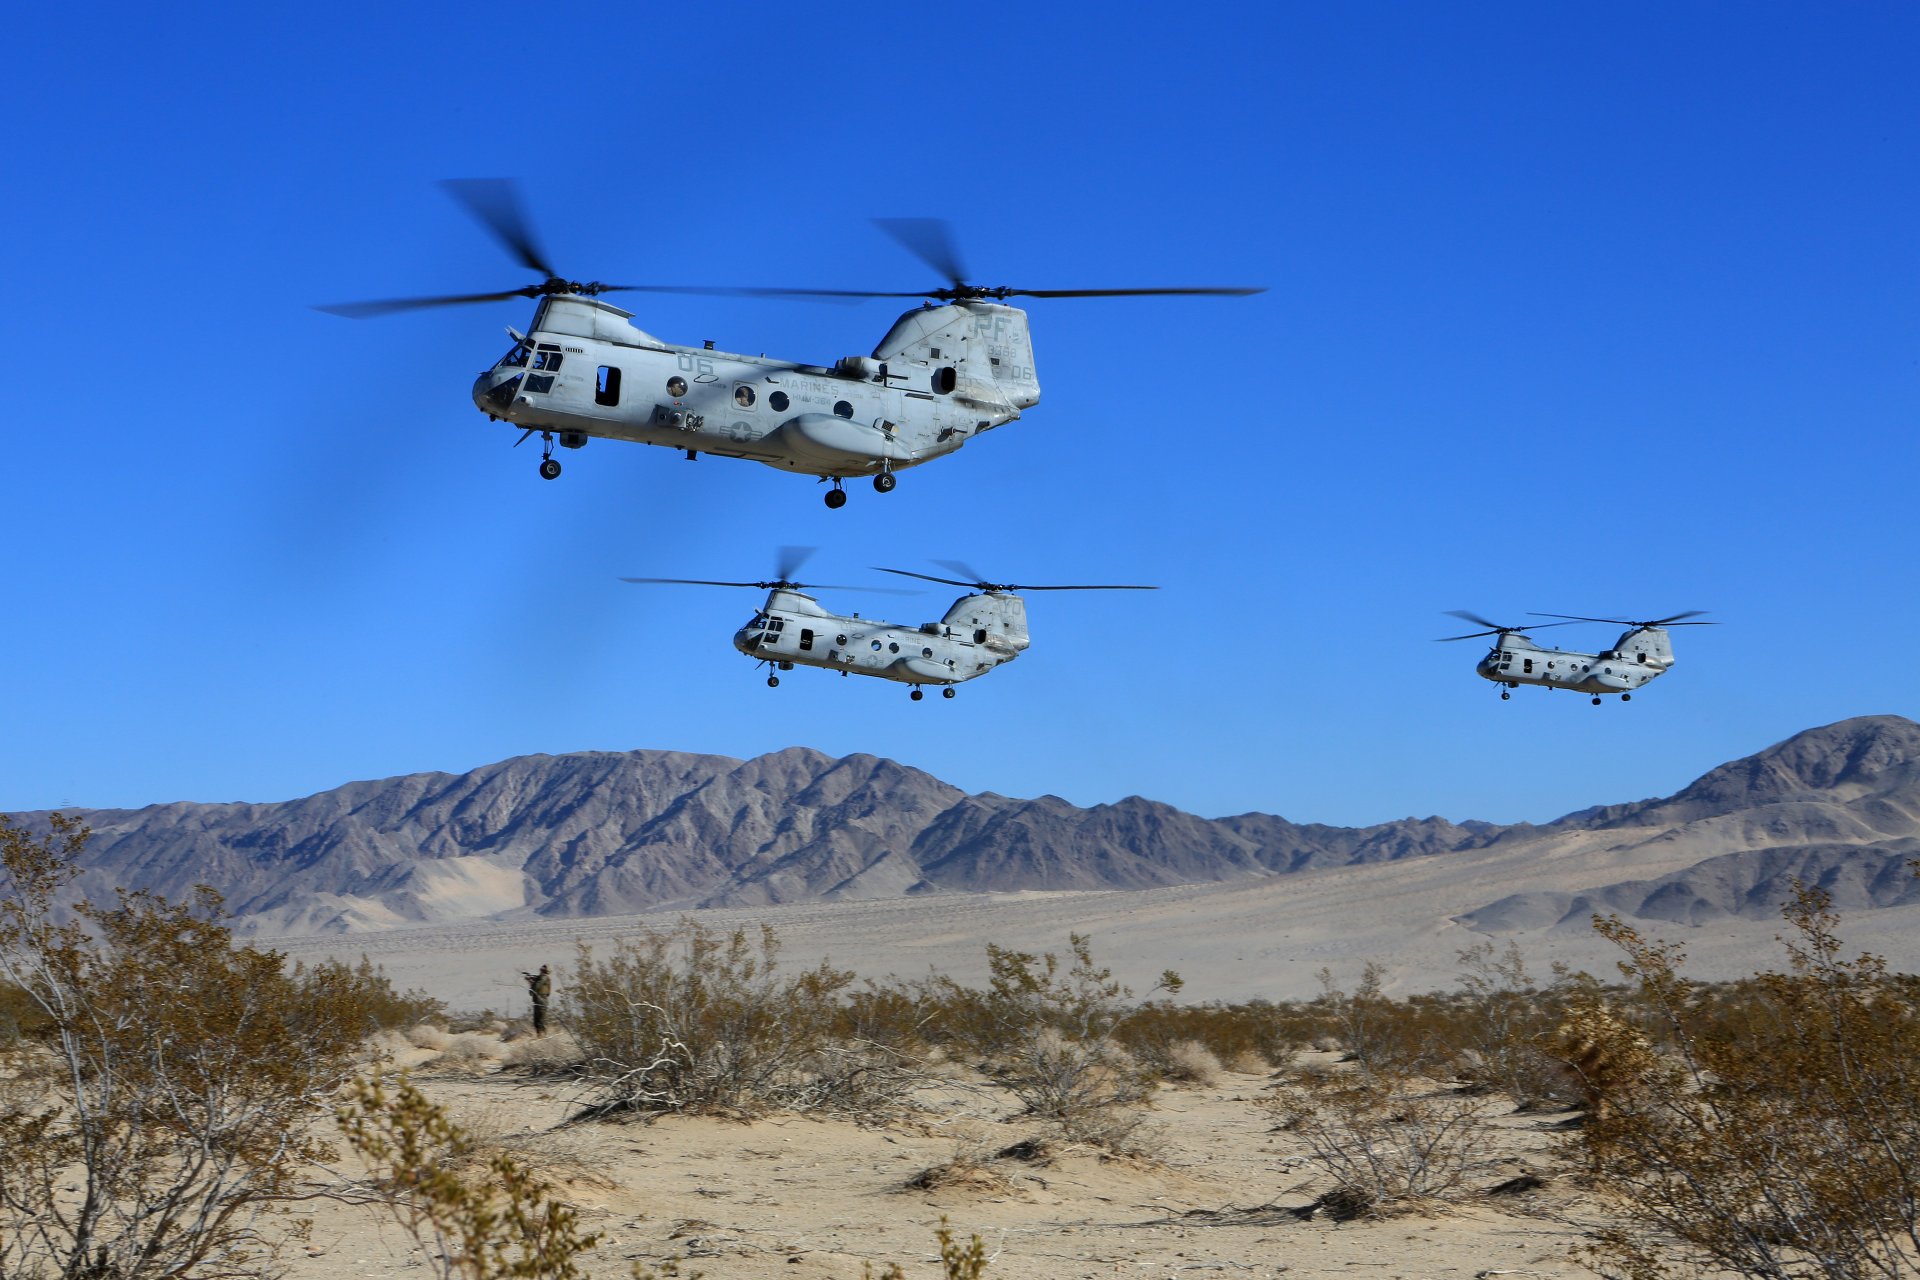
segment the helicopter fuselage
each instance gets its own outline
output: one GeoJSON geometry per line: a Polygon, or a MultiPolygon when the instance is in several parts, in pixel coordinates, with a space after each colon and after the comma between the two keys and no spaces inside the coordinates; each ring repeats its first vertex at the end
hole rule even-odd
{"type": "Polygon", "coordinates": [[[1674,660],[1667,632],[1663,627],[1642,627],[1623,632],[1613,648],[1598,654],[1542,648],[1517,631],[1500,633],[1491,651],[1477,663],[1476,674],[1509,688],[1524,684],[1566,689],[1594,695],[1608,694],[1628,694],[1672,668],[1674,660]]]}
{"type": "Polygon", "coordinates": [[[1016,596],[998,593],[973,594],[955,601],[941,622],[911,626],[832,613],[802,591],[776,587],[763,606],[734,636],[734,646],[749,657],[780,667],[809,666],[917,685],[951,685],[975,678],[1019,656],[1029,645],[1023,602],[1016,596]]]}
{"type": "Polygon", "coordinates": [[[776,468],[835,479],[890,474],[956,451],[977,434],[1017,418],[1039,399],[1024,311],[983,300],[921,308],[902,316],[871,357],[847,357],[831,368],[665,343],[629,323],[631,314],[589,296],[561,294],[541,299],[530,331],[501,360],[480,375],[472,387],[474,403],[490,418],[555,436],[563,447],[577,448],[595,436],[757,461],[776,468]]]}

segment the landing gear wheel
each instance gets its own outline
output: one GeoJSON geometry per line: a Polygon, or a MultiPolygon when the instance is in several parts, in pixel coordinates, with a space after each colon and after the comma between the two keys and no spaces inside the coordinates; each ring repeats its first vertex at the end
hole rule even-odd
{"type": "Polygon", "coordinates": [[[548,480],[558,479],[562,472],[562,467],[560,463],[552,458],[543,458],[539,466],[539,473],[542,478],[548,480]]]}
{"type": "Polygon", "coordinates": [[[844,490],[837,487],[824,494],[825,505],[830,509],[838,509],[846,504],[847,496],[844,490]]]}
{"type": "Polygon", "coordinates": [[[1602,701],[1600,696],[1597,695],[1592,698],[1592,704],[1596,706],[1601,705],[1602,701]]]}
{"type": "Polygon", "coordinates": [[[1631,701],[1631,693],[1623,693],[1620,699],[1624,702],[1631,701]]]}
{"type": "Polygon", "coordinates": [[[780,683],[779,677],[775,675],[769,675],[766,680],[768,688],[777,688],[780,683]]]}
{"type": "Polygon", "coordinates": [[[1502,700],[1510,700],[1511,696],[1510,692],[1506,690],[1502,690],[1500,696],[1502,700]]]}
{"type": "Polygon", "coordinates": [[[922,700],[924,694],[920,688],[916,687],[910,691],[910,699],[916,701],[922,700]]]}
{"type": "Polygon", "coordinates": [[[950,687],[942,689],[942,698],[951,699],[955,697],[955,691],[950,687]]]}
{"type": "Polygon", "coordinates": [[[883,494],[893,491],[897,483],[897,478],[890,472],[883,472],[873,477],[873,486],[876,491],[883,494]]]}

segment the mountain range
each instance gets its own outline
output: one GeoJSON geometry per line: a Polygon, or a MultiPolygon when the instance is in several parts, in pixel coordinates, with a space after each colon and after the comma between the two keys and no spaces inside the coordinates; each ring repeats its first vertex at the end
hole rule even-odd
{"type": "MultiPolygon", "coordinates": [[[[1595,882],[1507,893],[1450,917],[1483,935],[1583,924],[1595,910],[1684,924],[1775,915],[1792,876],[1827,886],[1845,911],[1920,903],[1911,861],[1920,857],[1920,724],[1883,714],[1826,725],[1712,770],[1673,796],[1580,811],[1544,825],[1409,819],[1356,829],[1297,823],[1259,812],[1209,820],[1139,796],[1082,809],[1059,798],[969,794],[919,770],[867,754],[835,758],[798,746],[748,760],[651,750],[520,756],[461,774],[423,773],[356,783],[281,803],[170,803],[133,810],[78,811],[93,828],[80,890],[107,899],[115,887],[151,889],[177,899],[204,883],[222,892],[242,931],[267,936],[355,933],[413,925],[590,917],[662,910],[891,899],[918,895],[1157,889],[1183,885],[1249,883],[1345,867],[1469,854],[1557,857],[1576,849],[1595,882]]],[[[45,814],[22,814],[26,825],[45,827],[45,814]]]]}

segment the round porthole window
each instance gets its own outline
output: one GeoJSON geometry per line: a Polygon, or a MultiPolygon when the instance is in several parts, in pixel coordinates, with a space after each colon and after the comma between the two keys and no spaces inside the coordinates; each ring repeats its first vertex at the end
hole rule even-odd
{"type": "Polygon", "coordinates": [[[755,392],[751,387],[743,385],[736,388],[734,398],[737,405],[743,408],[750,408],[755,404],[756,398],[755,392]]]}
{"type": "Polygon", "coordinates": [[[848,641],[848,637],[844,634],[841,634],[836,637],[836,644],[843,647],[847,645],[848,641]]]}
{"type": "Polygon", "coordinates": [[[930,647],[923,647],[922,652],[922,657],[930,658],[933,656],[933,652],[930,647]]]}
{"type": "Polygon", "coordinates": [[[790,407],[790,400],[787,394],[781,391],[775,391],[769,394],[768,401],[772,410],[784,412],[790,407]]]}
{"type": "Polygon", "coordinates": [[[882,647],[882,643],[878,640],[871,641],[871,650],[878,652],[882,647]]]}
{"type": "Polygon", "coordinates": [[[835,403],[834,412],[839,417],[851,419],[853,412],[851,403],[843,400],[835,403]]]}
{"type": "Polygon", "coordinates": [[[666,386],[669,395],[677,398],[686,395],[689,386],[683,377],[675,376],[669,379],[666,386]]]}
{"type": "Polygon", "coordinates": [[[891,652],[898,653],[899,651],[899,646],[897,642],[889,643],[888,648],[891,652]]]}

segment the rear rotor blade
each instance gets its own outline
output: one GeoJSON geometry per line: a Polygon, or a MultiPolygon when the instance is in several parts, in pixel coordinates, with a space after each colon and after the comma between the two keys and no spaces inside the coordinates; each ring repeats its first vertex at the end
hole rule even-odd
{"type": "Polygon", "coordinates": [[[784,545],[778,548],[776,564],[777,577],[782,580],[792,579],[802,566],[818,548],[812,546],[784,545]]]}
{"type": "Polygon", "coordinates": [[[714,586],[744,588],[763,588],[768,584],[757,582],[743,582],[650,577],[620,577],[620,581],[637,584],[710,585],[714,586]]]}
{"type": "Polygon", "coordinates": [[[1265,292],[1265,287],[1157,287],[1145,288],[1078,290],[1041,290],[1011,289],[1007,291],[1007,296],[1023,296],[1041,298],[1157,296],[1248,296],[1265,292]]]}
{"type": "Polygon", "coordinates": [[[1492,621],[1471,612],[1462,610],[1445,611],[1447,615],[1471,622],[1477,625],[1497,631],[1508,629],[1492,621]]]}
{"type": "Polygon", "coordinates": [[[521,264],[549,279],[557,275],[536,243],[521,205],[516,184],[506,179],[449,179],[440,184],[499,240],[521,264]]]}
{"type": "Polygon", "coordinates": [[[930,266],[952,285],[959,286],[964,283],[968,275],[955,245],[949,224],[942,219],[922,217],[873,219],[874,224],[914,255],[930,266]]]}
{"type": "Polygon", "coordinates": [[[1103,590],[1157,590],[1161,588],[1156,585],[1099,584],[1046,585],[1025,584],[1021,585],[1010,585],[1006,590],[1015,591],[1103,590]]]}
{"type": "Polygon", "coordinates": [[[876,566],[869,566],[877,571],[904,576],[950,585],[969,588],[983,587],[985,584],[975,581],[965,581],[920,573],[876,566]]]}

